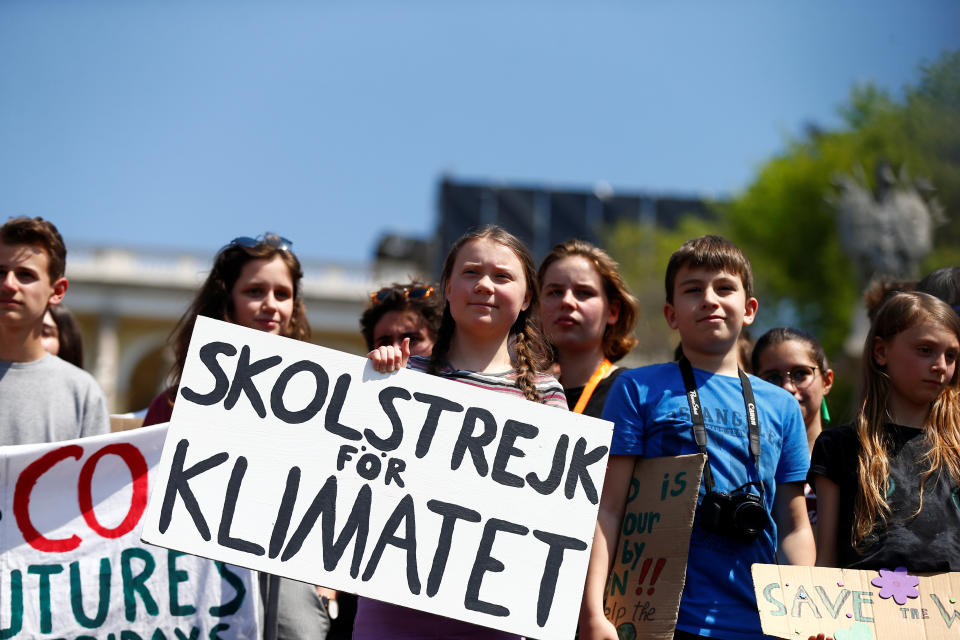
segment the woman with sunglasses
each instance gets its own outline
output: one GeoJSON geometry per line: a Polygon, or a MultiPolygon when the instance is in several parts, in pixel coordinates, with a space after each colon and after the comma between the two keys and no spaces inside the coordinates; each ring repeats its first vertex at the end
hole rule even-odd
{"type": "MultiPolygon", "coordinates": [[[[775,328],[767,332],[757,340],[752,353],[752,368],[757,376],[790,392],[798,401],[805,424],[809,448],[812,452],[814,443],[822,431],[824,423],[830,420],[825,397],[831,390],[835,373],[829,368],[824,350],[816,338],[804,331],[792,328],[775,328]]],[[[817,523],[816,496],[810,484],[805,484],[804,491],[809,518],[812,524],[817,523]]]]}
{"type": "Polygon", "coordinates": [[[825,397],[830,391],[835,375],[828,366],[825,352],[816,338],[804,331],[792,328],[775,328],[767,332],[757,340],[752,353],[752,365],[755,375],[790,392],[800,403],[810,450],[821,432],[824,424],[829,418],[825,397]]]}
{"type": "MultiPolygon", "coordinates": [[[[301,280],[303,275],[299,261],[290,249],[291,241],[273,234],[265,234],[256,238],[240,237],[234,239],[217,253],[211,271],[172,333],[171,339],[175,360],[170,372],[171,386],[154,399],[145,418],[144,426],[169,421],[185,362],[191,336],[198,314],[266,332],[300,340],[309,340],[310,332],[302,296],[301,280]]],[[[261,591],[264,597],[264,639],[324,639],[330,624],[328,616],[321,599],[321,593],[311,585],[261,573],[261,591]]],[[[322,590],[324,596],[333,593],[322,590]]]]}
{"type": "Polygon", "coordinates": [[[399,349],[405,337],[410,339],[409,348],[411,354],[430,358],[442,317],[442,308],[435,287],[418,281],[405,284],[394,284],[372,293],[370,306],[365,310],[360,319],[361,330],[369,351],[385,345],[394,345],[399,349]]]}

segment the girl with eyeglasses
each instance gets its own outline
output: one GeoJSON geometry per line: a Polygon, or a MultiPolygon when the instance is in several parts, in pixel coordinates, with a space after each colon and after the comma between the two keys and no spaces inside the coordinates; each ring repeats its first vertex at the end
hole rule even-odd
{"type": "MultiPolygon", "coordinates": [[[[756,375],[767,382],[781,387],[793,395],[799,403],[805,426],[809,450],[813,449],[814,443],[822,431],[825,422],[830,421],[825,397],[833,385],[834,373],[828,366],[826,355],[821,345],[810,333],[794,328],[774,328],[762,335],[754,345],[751,357],[751,366],[756,375]]],[[[810,483],[804,483],[804,493],[808,516],[812,525],[817,525],[817,497],[810,483]]]]}
{"type": "Polygon", "coordinates": [[[755,375],[790,392],[799,402],[805,425],[810,451],[829,418],[826,400],[834,381],[834,372],[829,368],[824,350],[815,337],[804,331],[792,328],[775,328],[767,332],[757,340],[752,352],[751,365],[755,375]]]}
{"type": "MultiPolygon", "coordinates": [[[[189,344],[197,316],[201,315],[273,334],[301,340],[309,340],[310,330],[303,301],[301,281],[303,274],[299,261],[290,249],[291,241],[273,234],[265,234],[257,238],[237,237],[216,254],[211,271],[172,333],[171,338],[175,359],[170,372],[171,386],[159,394],[151,404],[144,422],[145,426],[169,421],[186,358],[189,344]]],[[[265,613],[263,638],[267,639],[280,638],[295,640],[323,639],[331,624],[320,596],[332,597],[334,592],[277,576],[261,574],[265,613]]]]}

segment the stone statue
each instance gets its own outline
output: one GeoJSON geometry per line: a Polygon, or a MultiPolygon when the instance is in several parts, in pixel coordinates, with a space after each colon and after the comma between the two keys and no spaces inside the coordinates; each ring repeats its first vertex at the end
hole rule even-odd
{"type": "Polygon", "coordinates": [[[876,194],[871,190],[859,166],[852,175],[839,176],[835,181],[839,192],[828,200],[837,208],[838,233],[842,247],[856,261],[862,285],[876,278],[916,278],[919,263],[932,249],[934,229],[946,221],[942,205],[934,198],[932,185],[924,180],[911,180],[904,166],[897,177],[889,163],[880,161],[876,170],[876,194]]]}
{"type": "MultiPolygon", "coordinates": [[[[876,167],[876,192],[872,191],[865,178],[862,167],[857,167],[851,175],[840,176],[834,180],[838,192],[827,200],[836,207],[839,239],[843,248],[856,263],[860,280],[861,290],[865,290],[871,281],[916,279],[920,261],[932,250],[934,228],[946,222],[943,207],[933,194],[934,189],[928,181],[910,178],[904,166],[897,177],[889,163],[881,160],[876,167]]],[[[852,358],[860,353],[869,328],[869,321],[865,307],[862,303],[854,315],[850,333],[845,342],[844,349],[852,358]]]]}

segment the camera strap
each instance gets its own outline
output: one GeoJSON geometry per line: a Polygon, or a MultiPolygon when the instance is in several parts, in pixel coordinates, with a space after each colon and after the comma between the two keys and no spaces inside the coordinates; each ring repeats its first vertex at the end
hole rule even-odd
{"type": "MultiPolygon", "coordinates": [[[[695,440],[701,453],[706,457],[703,474],[706,491],[713,491],[715,485],[707,453],[707,438],[702,411],[692,366],[684,355],[678,362],[683,379],[691,415],[695,440]]],[[[748,425],[749,441],[749,449],[757,468],[759,491],[763,495],[763,486],[760,480],[760,463],[761,445],[759,429],[758,414],[751,385],[747,376],[738,366],[738,372],[741,383],[748,425]]]]}

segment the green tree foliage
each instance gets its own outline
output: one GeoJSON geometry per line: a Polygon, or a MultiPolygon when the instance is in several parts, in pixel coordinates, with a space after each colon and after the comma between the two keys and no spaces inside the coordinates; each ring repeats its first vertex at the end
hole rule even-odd
{"type": "Polygon", "coordinates": [[[623,222],[616,225],[606,234],[607,239],[606,246],[611,254],[620,264],[622,273],[631,292],[637,297],[640,307],[640,313],[635,334],[639,342],[632,355],[632,361],[638,364],[660,362],[671,359],[673,351],[679,339],[667,326],[662,311],[665,300],[665,269],[670,256],[685,240],[709,233],[717,233],[717,222],[689,216],[682,218],[676,229],[664,229],[649,225],[623,222]]]}
{"type": "Polygon", "coordinates": [[[841,108],[845,126],[835,131],[809,130],[802,138],[790,141],[785,152],[764,164],[753,183],[744,193],[722,207],[730,237],[743,248],[753,263],[762,305],[793,316],[792,321],[818,335],[829,353],[838,353],[850,330],[850,321],[862,293],[854,266],[841,248],[837,233],[836,212],[830,201],[836,190],[834,181],[838,175],[863,171],[873,187],[873,169],[879,161],[889,161],[895,169],[905,168],[910,176],[928,178],[945,210],[949,222],[935,233],[935,249],[922,266],[922,273],[947,264],[960,264],[960,50],[943,54],[936,62],[920,67],[920,83],[906,88],[903,100],[895,100],[888,93],[871,86],[854,88],[848,103],[841,108]]]}
{"type": "Polygon", "coordinates": [[[854,87],[847,103],[839,108],[844,124],[835,130],[809,128],[801,137],[787,141],[785,150],[760,168],[753,182],[739,197],[716,206],[717,220],[686,218],[675,230],[623,224],[609,230],[607,246],[623,268],[626,279],[641,302],[643,316],[637,333],[641,342],[637,350],[641,361],[659,360],[672,351],[677,337],[671,337],[660,313],[663,303],[663,276],[668,257],[684,240],[706,233],[724,234],[742,247],[752,262],[761,306],[757,329],[789,323],[806,329],[820,338],[829,354],[839,357],[862,293],[854,265],[841,248],[832,198],[837,194],[836,177],[862,170],[872,186],[876,162],[886,160],[898,171],[904,166],[911,176],[928,178],[950,221],[936,231],[934,251],[922,266],[923,273],[943,265],[960,264],[960,51],[952,51],[919,68],[919,83],[906,87],[900,100],[873,86],[854,87]]]}

